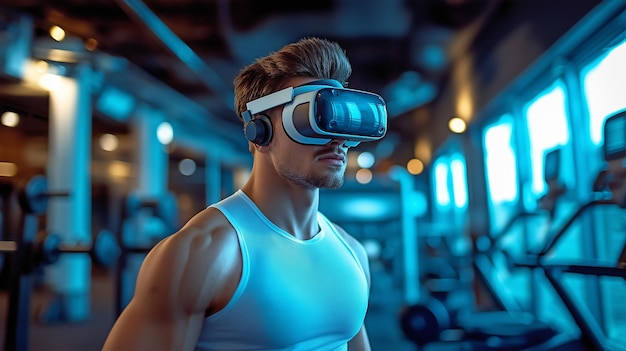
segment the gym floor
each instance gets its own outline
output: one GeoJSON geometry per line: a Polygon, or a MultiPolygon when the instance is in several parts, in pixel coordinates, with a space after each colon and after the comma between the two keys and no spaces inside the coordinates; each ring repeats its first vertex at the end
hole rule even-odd
{"type": "MultiPolygon", "coordinates": [[[[114,279],[113,275],[105,271],[94,269],[92,277],[92,311],[89,319],[79,323],[42,323],[38,317],[39,312],[47,308],[51,297],[50,293],[41,288],[33,291],[31,301],[31,319],[29,331],[28,351],[99,351],[114,320],[114,279]]],[[[397,351],[413,351],[417,348],[404,339],[398,326],[397,315],[401,293],[381,288],[377,283],[372,292],[370,307],[366,322],[373,350],[378,351],[392,350],[397,351]]],[[[0,309],[3,317],[0,322],[0,341],[3,349],[6,330],[6,319],[8,303],[8,294],[5,290],[0,295],[0,309]]]]}

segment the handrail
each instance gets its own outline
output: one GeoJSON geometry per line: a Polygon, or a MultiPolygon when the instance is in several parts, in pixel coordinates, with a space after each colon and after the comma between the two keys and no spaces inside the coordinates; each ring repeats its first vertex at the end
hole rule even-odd
{"type": "Polygon", "coordinates": [[[567,222],[563,225],[553,234],[548,236],[548,238],[544,247],[537,255],[541,257],[545,256],[551,250],[580,215],[584,212],[591,208],[596,206],[611,205],[617,206],[617,204],[614,200],[604,199],[600,199],[598,200],[593,200],[586,203],[577,209],[577,211],[569,218],[567,222]]]}

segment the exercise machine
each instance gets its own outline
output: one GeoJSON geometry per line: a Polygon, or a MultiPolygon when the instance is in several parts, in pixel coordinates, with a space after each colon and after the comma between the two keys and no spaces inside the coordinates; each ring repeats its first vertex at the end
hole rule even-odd
{"type": "Polygon", "coordinates": [[[578,306],[572,293],[564,284],[563,279],[565,274],[572,274],[599,277],[620,277],[626,279],[626,241],[616,262],[574,262],[554,263],[548,258],[555,248],[563,239],[572,225],[585,213],[591,209],[603,206],[616,206],[622,209],[626,208],[626,111],[608,117],[604,126],[604,136],[603,155],[608,167],[600,171],[594,183],[594,190],[608,190],[610,194],[609,198],[594,199],[580,206],[577,210],[561,227],[548,237],[542,249],[535,253],[522,258],[516,258],[508,254],[511,266],[540,270],[545,276],[555,292],[563,302],[566,308],[580,330],[580,344],[587,350],[601,351],[610,350],[626,350],[626,345],[619,345],[606,338],[599,322],[588,310],[578,306]]]}
{"type": "MultiPolygon", "coordinates": [[[[28,351],[28,335],[30,311],[30,299],[33,287],[34,273],[40,268],[46,265],[55,263],[61,254],[89,254],[95,263],[104,267],[110,267],[116,260],[120,252],[117,243],[112,235],[101,232],[90,246],[67,246],[62,243],[59,236],[54,234],[40,235],[39,228],[40,217],[46,212],[49,197],[65,197],[70,195],[66,192],[52,192],[48,190],[48,186],[45,176],[36,176],[17,188],[17,197],[21,211],[20,225],[7,225],[11,235],[3,236],[3,239],[13,239],[0,241],[0,251],[8,264],[8,274],[6,284],[9,294],[5,341],[5,350],[28,351]]],[[[11,206],[12,195],[8,194],[4,197],[3,206],[11,206]]],[[[3,207],[3,217],[8,221],[5,214],[10,212],[3,207]]],[[[11,210],[11,220],[14,214],[11,210]]]]}
{"type": "Polygon", "coordinates": [[[495,269],[494,254],[501,252],[501,241],[517,226],[532,218],[545,218],[549,222],[554,214],[558,198],[565,192],[558,180],[558,169],[560,158],[560,149],[556,148],[547,153],[545,159],[544,175],[549,191],[539,200],[539,210],[531,212],[521,212],[512,217],[501,230],[493,235],[482,235],[474,239],[474,249],[471,258],[471,265],[475,274],[487,290],[497,308],[493,311],[477,311],[473,309],[474,304],[471,286],[458,282],[457,291],[447,291],[451,296],[441,297],[431,293],[418,303],[406,307],[401,313],[400,322],[404,335],[422,350],[460,347],[464,350],[520,350],[543,343],[560,333],[552,326],[538,320],[530,313],[524,311],[507,290],[500,284],[493,282],[490,276],[495,269]]]}

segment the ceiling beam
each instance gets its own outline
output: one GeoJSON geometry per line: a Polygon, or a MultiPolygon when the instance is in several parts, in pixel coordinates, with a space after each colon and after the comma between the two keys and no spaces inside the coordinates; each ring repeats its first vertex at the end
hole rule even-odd
{"type": "Polygon", "coordinates": [[[233,109],[233,94],[214,69],[210,67],[152,11],[142,2],[138,0],[115,0],[129,16],[139,22],[143,27],[151,32],[157,39],[192,71],[198,75],[198,79],[201,80],[208,89],[220,97],[222,102],[231,110],[233,109]]]}

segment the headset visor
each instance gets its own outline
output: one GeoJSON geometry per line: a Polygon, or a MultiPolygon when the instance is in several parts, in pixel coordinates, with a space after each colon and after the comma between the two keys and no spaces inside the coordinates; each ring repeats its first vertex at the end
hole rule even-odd
{"type": "Polygon", "coordinates": [[[253,115],[283,104],[282,120],[286,133],[295,141],[302,144],[321,145],[328,143],[333,139],[346,139],[346,146],[355,146],[364,141],[371,141],[380,139],[386,134],[387,126],[387,113],[384,100],[378,95],[373,93],[324,84],[319,85],[314,83],[295,87],[287,88],[247,103],[248,110],[242,114],[244,120],[250,120],[253,115]]]}
{"type": "Polygon", "coordinates": [[[283,123],[289,136],[297,142],[307,144],[324,144],[333,139],[345,139],[349,141],[366,141],[377,140],[383,137],[386,132],[387,115],[384,101],[380,96],[366,92],[341,88],[327,87],[295,96],[293,103],[286,105],[283,111],[283,123]]]}

